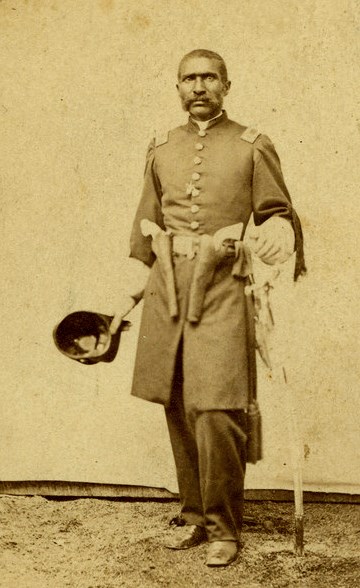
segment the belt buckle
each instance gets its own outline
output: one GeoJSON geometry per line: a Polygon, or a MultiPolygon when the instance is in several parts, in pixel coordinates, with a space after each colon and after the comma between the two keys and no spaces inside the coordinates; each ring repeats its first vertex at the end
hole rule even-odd
{"type": "Polygon", "coordinates": [[[187,241],[186,251],[186,255],[189,260],[193,260],[195,258],[197,251],[198,247],[198,243],[196,242],[191,238],[190,237],[187,241]]]}
{"type": "Polygon", "coordinates": [[[190,237],[180,235],[182,236],[175,236],[174,241],[173,250],[177,253],[185,256],[190,260],[194,259],[196,255],[198,248],[199,244],[190,237]]]}

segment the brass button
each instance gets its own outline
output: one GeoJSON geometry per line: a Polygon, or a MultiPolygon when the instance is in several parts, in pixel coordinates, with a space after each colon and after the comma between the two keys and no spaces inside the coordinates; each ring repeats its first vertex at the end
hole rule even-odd
{"type": "Polygon", "coordinates": [[[199,129],[198,135],[201,137],[205,137],[207,133],[206,132],[205,130],[201,129],[200,131],[199,129]]]}
{"type": "Polygon", "coordinates": [[[191,177],[192,177],[192,180],[199,180],[200,178],[200,174],[198,172],[194,172],[191,177]]]}
{"type": "Polygon", "coordinates": [[[193,161],[194,161],[194,163],[198,165],[199,164],[203,161],[202,160],[200,157],[196,156],[193,161]]]}
{"type": "Polygon", "coordinates": [[[200,209],[201,208],[197,205],[195,204],[193,205],[192,205],[190,210],[191,210],[192,213],[197,213],[200,209]]]}
{"type": "Polygon", "coordinates": [[[205,146],[201,143],[196,143],[195,146],[196,150],[201,151],[204,147],[205,146]]]}
{"type": "Polygon", "coordinates": [[[200,190],[197,188],[193,187],[191,193],[191,194],[193,197],[197,197],[200,193],[200,190]]]}
{"type": "Polygon", "coordinates": [[[193,230],[195,230],[199,228],[199,222],[195,221],[192,221],[190,224],[190,228],[193,230]]]}

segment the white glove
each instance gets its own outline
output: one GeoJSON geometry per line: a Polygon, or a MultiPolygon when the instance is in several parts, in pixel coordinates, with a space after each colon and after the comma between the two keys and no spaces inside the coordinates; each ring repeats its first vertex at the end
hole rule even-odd
{"type": "Polygon", "coordinates": [[[122,265],[121,270],[121,281],[122,287],[117,297],[113,314],[115,314],[110,326],[110,330],[111,334],[115,334],[124,318],[134,307],[138,301],[142,298],[145,286],[149,275],[150,269],[146,264],[134,258],[127,258],[122,265]]]}
{"type": "Polygon", "coordinates": [[[295,237],[293,229],[289,221],[281,217],[273,216],[266,220],[262,225],[251,227],[248,234],[250,249],[265,263],[271,265],[285,262],[291,255],[294,251],[295,237]]]}

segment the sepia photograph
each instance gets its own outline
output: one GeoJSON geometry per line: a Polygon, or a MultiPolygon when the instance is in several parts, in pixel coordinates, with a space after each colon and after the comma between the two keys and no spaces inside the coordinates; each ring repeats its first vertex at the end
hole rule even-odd
{"type": "Polygon", "coordinates": [[[237,0],[202,2],[187,0],[0,0],[1,243],[1,335],[0,552],[0,588],[234,587],[253,588],[353,588],[360,585],[360,418],[359,189],[360,117],[359,112],[360,0],[237,0]]]}

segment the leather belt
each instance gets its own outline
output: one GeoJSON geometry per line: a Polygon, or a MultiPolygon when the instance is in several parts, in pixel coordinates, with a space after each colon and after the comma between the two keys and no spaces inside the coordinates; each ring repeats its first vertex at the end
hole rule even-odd
{"type": "MultiPolygon", "coordinates": [[[[200,247],[200,237],[196,236],[180,235],[174,235],[172,238],[172,253],[179,255],[184,255],[188,257],[188,259],[194,259],[198,252],[200,247]]],[[[228,242],[225,242],[222,247],[222,257],[234,257],[235,253],[234,240],[228,240],[228,242]]]]}
{"type": "Polygon", "coordinates": [[[172,238],[172,249],[173,253],[180,255],[186,255],[189,259],[193,259],[196,255],[199,250],[200,242],[200,238],[191,236],[183,235],[174,235],[172,238]]]}

